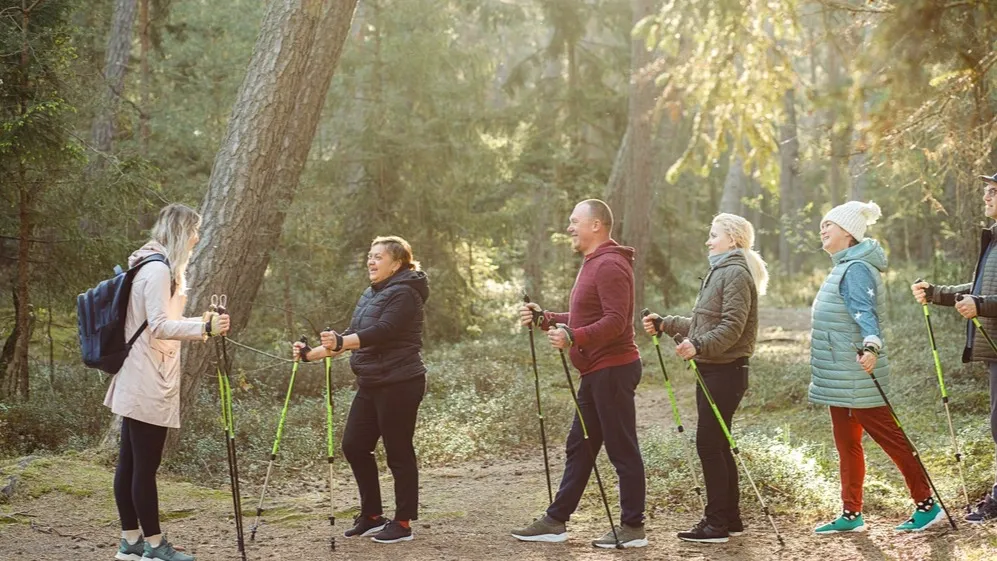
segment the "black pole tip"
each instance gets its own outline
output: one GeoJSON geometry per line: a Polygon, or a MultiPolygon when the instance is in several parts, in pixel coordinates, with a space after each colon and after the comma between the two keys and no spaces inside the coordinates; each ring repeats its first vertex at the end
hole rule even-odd
{"type": "Polygon", "coordinates": [[[641,317],[645,317],[649,315],[650,314],[650,310],[647,308],[643,308],[640,313],[641,313],[641,317]]]}
{"type": "Polygon", "coordinates": [[[529,304],[527,303],[531,303],[531,301],[529,296],[524,290],[523,295],[523,302],[529,304]]]}
{"type": "Polygon", "coordinates": [[[922,278],[920,277],[919,277],[914,280],[914,284],[918,284],[919,283],[924,282],[922,278]]]}

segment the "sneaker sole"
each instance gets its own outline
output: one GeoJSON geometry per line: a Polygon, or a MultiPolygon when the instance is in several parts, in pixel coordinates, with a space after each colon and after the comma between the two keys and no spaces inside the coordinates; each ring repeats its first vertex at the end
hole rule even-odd
{"type": "Polygon", "coordinates": [[[115,559],[119,561],[141,561],[142,557],[141,555],[133,554],[129,554],[123,553],[119,551],[115,556],[115,559]]]}
{"type": "Polygon", "coordinates": [[[973,520],[966,518],[963,519],[967,523],[980,525],[981,524],[992,522],[997,519],[997,518],[989,518],[981,520],[973,520]]]}
{"type": "Polygon", "coordinates": [[[689,542],[698,543],[726,543],[730,540],[728,537],[710,538],[691,538],[678,536],[680,540],[689,542]]]}
{"type": "Polygon", "coordinates": [[[344,537],[350,538],[355,537],[369,537],[379,532],[385,528],[388,524],[384,524],[370,529],[361,534],[348,535],[344,533],[344,537]]]}
{"type": "Polygon", "coordinates": [[[744,531],[734,532],[736,531],[730,531],[728,532],[730,537],[739,537],[743,535],[744,533],[744,531]]]}
{"type": "Polygon", "coordinates": [[[375,543],[389,544],[396,543],[406,541],[410,541],[414,539],[414,535],[410,535],[390,540],[377,539],[376,537],[370,539],[375,543]]]}
{"type": "Polygon", "coordinates": [[[827,535],[841,533],[861,533],[866,531],[867,529],[865,525],[863,525],[856,528],[847,530],[830,530],[821,532],[816,530],[813,532],[817,535],[827,535]]]}
{"type": "Polygon", "coordinates": [[[524,535],[510,534],[515,538],[521,541],[529,542],[560,543],[566,541],[569,533],[565,532],[560,534],[545,534],[529,536],[530,535],[524,535]]]}
{"type": "MultiPolygon", "coordinates": [[[[641,538],[628,541],[621,544],[621,548],[635,548],[646,547],[649,543],[646,538],[641,538]]],[[[618,546],[614,544],[602,543],[593,543],[594,547],[606,549],[614,549],[618,546]]]]}
{"type": "Polygon", "coordinates": [[[922,532],[935,525],[942,521],[945,517],[944,511],[940,510],[935,517],[924,525],[918,528],[907,528],[903,529],[897,528],[893,529],[897,532],[922,532]]]}

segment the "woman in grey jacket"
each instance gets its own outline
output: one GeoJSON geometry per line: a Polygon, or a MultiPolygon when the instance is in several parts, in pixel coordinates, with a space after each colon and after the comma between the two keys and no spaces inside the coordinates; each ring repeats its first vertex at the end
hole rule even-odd
{"type": "Polygon", "coordinates": [[[170,204],[162,209],[151,233],[151,240],[129,257],[129,267],[154,254],[163,254],[168,262],[151,262],[141,267],[133,279],[125,324],[125,333],[130,337],[147,322],[147,327],[136,340],[120,369],[111,380],[104,403],[113,413],[122,416],[120,451],[114,479],[114,493],[122,528],[122,538],[115,558],[121,561],[157,560],[162,561],[193,561],[194,557],[175,550],[163,537],[160,529],[156,475],[161,459],[168,428],[179,428],[179,409],[181,340],[195,340],[226,333],[229,326],[229,316],[210,313],[201,318],[183,317],[182,313],[186,302],[186,270],[193,248],[199,239],[200,217],[194,210],[182,204],[170,204]]]}
{"type": "MultiPolygon", "coordinates": [[[[667,316],[661,319],[662,330],[672,336],[678,334],[685,338],[675,351],[683,359],[696,359],[703,378],[727,426],[733,431],[732,418],[747,388],[748,359],[754,351],[758,322],[758,296],[765,293],[768,279],[767,269],[760,255],[753,250],[754,228],[744,217],[723,213],[714,218],[708,238],[710,268],[702,283],[691,317],[667,316]]],[[[739,483],[737,467],[725,435],[701,389],[697,386],[698,421],[696,443],[703,470],[707,494],[707,503],[703,519],[689,531],[677,534],[681,540],[708,543],[722,543],[744,531],[739,510],[739,483]]],[[[643,326],[648,333],[656,334],[655,319],[660,318],[656,313],[644,317],[643,326]]]]}

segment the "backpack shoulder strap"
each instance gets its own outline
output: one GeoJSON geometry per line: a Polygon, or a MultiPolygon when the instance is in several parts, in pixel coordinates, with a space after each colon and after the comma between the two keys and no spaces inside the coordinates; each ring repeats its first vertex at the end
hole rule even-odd
{"type": "MultiPolygon", "coordinates": [[[[128,273],[134,276],[143,265],[153,262],[161,262],[167,265],[168,269],[170,267],[170,263],[168,259],[165,255],[159,253],[155,253],[147,256],[137,262],[133,266],[128,269],[128,273]]],[[[170,291],[171,297],[175,294],[176,288],[176,280],[171,276],[171,286],[170,291]]]]}
{"type": "MultiPolygon", "coordinates": [[[[168,258],[164,255],[159,253],[154,253],[142,259],[129,268],[127,273],[134,276],[143,265],[153,262],[161,262],[165,264],[169,267],[170,266],[168,258]]],[[[140,326],[128,341],[126,348],[130,348],[145,330],[148,326],[148,322],[146,319],[140,326]]],[[[176,281],[171,277],[171,297],[174,295],[176,287],[176,281]]]]}

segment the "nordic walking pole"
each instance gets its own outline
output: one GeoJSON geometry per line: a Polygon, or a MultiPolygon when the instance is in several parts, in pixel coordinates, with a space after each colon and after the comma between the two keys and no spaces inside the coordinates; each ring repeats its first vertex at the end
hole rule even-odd
{"type": "MultiPolygon", "coordinates": [[[[583,445],[589,452],[600,493],[616,544],[616,549],[623,549],[623,545],[620,543],[601,477],[597,465],[597,451],[593,451],[589,443],[589,435],[587,429],[578,400],[566,358],[563,349],[558,349],[563,367],[572,397],[576,412],[583,435],[583,445]]],[[[562,328],[567,330],[567,326],[563,324],[557,324],[556,328],[562,328]]]]}
{"type": "MultiPolygon", "coordinates": [[[[686,458],[694,484],[694,489],[702,509],[705,509],[705,504],[693,461],[691,437],[685,439],[684,434],[685,430],[681,419],[673,389],[668,376],[662,356],[659,343],[659,335],[663,332],[661,328],[662,318],[657,318],[651,321],[653,321],[657,334],[652,337],[663,375],[665,385],[669,398],[675,424],[680,437],[685,443],[686,458]]],[[[650,313],[649,309],[645,308],[641,312],[641,317],[647,317],[650,313]]]]}
{"type": "MultiPolygon", "coordinates": [[[[332,378],[331,369],[332,361],[331,357],[325,357],[325,369],[327,421],[327,459],[329,471],[330,511],[329,520],[331,526],[335,527],[334,482],[334,432],[333,419],[334,407],[332,387],[332,378]]],[[[330,549],[335,551],[336,547],[336,543],[335,530],[330,539],[330,549]]],[[[331,327],[327,327],[325,331],[332,331],[331,327]]]]}
{"type": "MultiPolygon", "coordinates": [[[[222,419],[224,428],[227,451],[230,481],[232,491],[237,539],[237,545],[242,561],[246,561],[246,557],[242,519],[241,500],[235,442],[235,434],[232,405],[229,365],[225,343],[225,335],[215,345],[217,362],[216,362],[219,384],[222,412],[222,419]]],[[[226,314],[227,298],[224,294],[220,296],[212,295],[210,299],[210,310],[222,314],[226,314]]]]}
{"type": "MultiPolygon", "coordinates": [[[[251,541],[255,541],[255,536],[258,529],[263,508],[264,499],[272,469],[278,453],[279,443],[281,439],[290,399],[291,398],[294,381],[301,360],[294,360],[284,403],[278,423],[277,430],[268,465],[264,483],[256,513],[256,517],[253,525],[251,529],[251,541]]],[[[307,345],[307,338],[303,335],[300,340],[307,345]]]]}
{"type": "MultiPolygon", "coordinates": [[[[972,321],[977,330],[982,334],[987,341],[991,348],[997,353],[997,345],[982,325],[977,317],[973,317],[971,321],[972,321]]],[[[961,300],[966,295],[962,294],[956,294],[955,298],[957,302],[961,300]]]]}
{"type": "MultiPolygon", "coordinates": [[[[946,416],[962,490],[966,504],[966,511],[970,512],[971,508],[961,462],[962,456],[957,438],[955,433],[949,406],[949,397],[944,382],[942,369],[930,318],[929,306],[926,301],[922,306],[931,347],[939,386],[946,416]]],[[[933,287],[929,286],[925,290],[925,297],[930,300],[933,287]]],[[[915,279],[915,284],[923,282],[922,278],[915,279]]]]}
{"type": "MultiPolygon", "coordinates": [[[[902,425],[873,371],[868,373],[889,411],[898,428],[908,444],[924,475],[941,508],[945,513],[948,520],[953,529],[957,529],[956,524],[951,516],[935,486],[925,465],[922,460],[918,450],[902,426],[902,425]]],[[[865,351],[862,349],[856,349],[859,359],[865,351]]]]}
{"type": "MultiPolygon", "coordinates": [[[[688,359],[688,363],[692,369],[697,381],[713,412],[715,417],[727,439],[733,454],[738,460],[742,469],[762,507],[763,511],[774,530],[779,545],[785,546],[785,542],[779,532],[778,528],[768,507],[751,476],[749,471],[731,434],[728,427],[710,393],[694,359],[688,359]]],[[[676,333],[674,340],[677,344],[681,344],[684,338],[676,333]]]]}
{"type": "MultiPolygon", "coordinates": [[[[553,503],[552,487],[544,419],[541,402],[539,377],[536,359],[534,336],[534,325],[542,315],[534,311],[534,320],[529,326],[529,338],[533,370],[535,378],[535,388],[537,407],[537,413],[539,421],[540,431],[542,442],[544,462],[549,501],[553,503]]],[[[528,304],[532,301],[524,291],[523,298],[525,303],[528,304]]]]}

